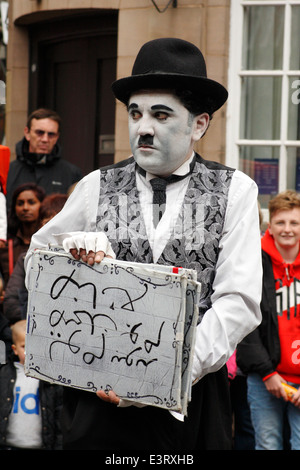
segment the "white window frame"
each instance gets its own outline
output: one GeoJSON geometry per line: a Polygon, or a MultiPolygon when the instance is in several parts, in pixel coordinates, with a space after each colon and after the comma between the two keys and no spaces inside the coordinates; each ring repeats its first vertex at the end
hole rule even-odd
{"type": "MultiPolygon", "coordinates": [[[[290,77],[295,76],[298,80],[300,75],[299,70],[289,70],[290,45],[289,39],[291,30],[291,10],[294,5],[300,6],[300,0],[265,0],[255,1],[231,0],[230,27],[229,65],[228,74],[228,85],[229,97],[227,107],[226,153],[226,165],[239,169],[239,147],[243,145],[251,146],[249,145],[272,146],[279,147],[279,175],[278,190],[280,192],[286,189],[287,173],[287,150],[289,146],[300,147],[300,140],[287,140],[288,122],[288,81],[290,77]],[[242,51],[244,12],[244,6],[285,6],[283,57],[283,70],[242,70],[242,51]],[[239,138],[240,121],[241,85],[242,77],[247,76],[267,76],[269,77],[278,76],[282,77],[281,115],[280,140],[251,140],[239,138]]],[[[267,209],[263,210],[264,219],[267,220],[267,209]]]]}

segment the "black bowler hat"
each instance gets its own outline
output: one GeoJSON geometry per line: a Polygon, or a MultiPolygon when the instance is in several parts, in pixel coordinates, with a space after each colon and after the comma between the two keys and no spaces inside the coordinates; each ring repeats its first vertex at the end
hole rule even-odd
{"type": "Polygon", "coordinates": [[[134,63],[131,76],[120,79],[116,81],[112,84],[112,89],[115,97],[123,103],[127,104],[130,96],[133,92],[143,89],[172,89],[189,90],[193,92],[197,101],[201,101],[204,105],[209,102],[213,112],[222,106],[227,99],[228,95],[227,90],[219,83],[213,80],[207,78],[206,64],[203,56],[200,50],[193,44],[184,40],[173,38],[162,38],[150,41],[143,45],[138,54],[134,63]]]}

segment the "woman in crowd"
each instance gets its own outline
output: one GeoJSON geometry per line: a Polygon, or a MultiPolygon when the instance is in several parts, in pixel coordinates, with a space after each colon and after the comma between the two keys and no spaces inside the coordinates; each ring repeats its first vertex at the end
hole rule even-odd
{"type": "Polygon", "coordinates": [[[4,283],[5,288],[13,268],[21,253],[26,252],[29,246],[31,240],[31,236],[36,232],[40,225],[40,215],[39,217],[40,206],[45,196],[45,190],[34,183],[26,183],[17,187],[13,194],[11,208],[8,215],[7,226],[7,241],[4,247],[0,248],[0,268],[4,283]]]}

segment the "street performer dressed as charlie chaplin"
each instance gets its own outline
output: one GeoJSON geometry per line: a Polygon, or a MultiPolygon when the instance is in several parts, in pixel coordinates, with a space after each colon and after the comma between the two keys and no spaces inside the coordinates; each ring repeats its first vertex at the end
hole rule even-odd
{"type": "Polygon", "coordinates": [[[162,38],[145,43],[136,57],[131,76],[115,81],[112,86],[115,97],[126,105],[128,111],[129,133],[132,156],[116,164],[92,172],[80,181],[61,212],[34,235],[26,258],[27,278],[30,274],[31,256],[34,249],[59,241],[74,257],[91,265],[101,262],[105,255],[132,262],[161,264],[195,269],[202,286],[199,305],[199,315],[192,372],[192,394],[187,417],[153,406],[138,406],[133,402],[121,399],[112,391],[106,394],[102,391],[92,393],[64,387],[63,426],[64,449],[189,451],[231,449],[231,417],[226,362],[235,350],[237,343],[260,324],[261,270],[260,239],[256,184],[242,172],[204,159],[193,150],[194,144],[205,134],[212,116],[227,100],[227,91],[223,86],[207,77],[205,61],[199,49],[189,42],[174,38],[162,38]],[[121,210],[121,201],[127,200],[126,218],[121,210]]]}

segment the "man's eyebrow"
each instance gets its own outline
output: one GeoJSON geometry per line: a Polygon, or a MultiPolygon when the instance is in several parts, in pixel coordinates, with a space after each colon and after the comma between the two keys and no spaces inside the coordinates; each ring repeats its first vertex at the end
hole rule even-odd
{"type": "Polygon", "coordinates": [[[156,104],[158,105],[154,105],[150,108],[153,110],[158,110],[156,109],[169,111],[171,112],[175,112],[174,111],[173,109],[168,107],[168,106],[161,104],[156,104]]]}
{"type": "Polygon", "coordinates": [[[135,103],[131,103],[128,107],[128,112],[131,108],[132,109],[138,108],[138,105],[135,103]]]}
{"type": "MultiPolygon", "coordinates": [[[[163,104],[156,104],[158,105],[153,105],[151,108],[151,110],[165,110],[170,112],[174,112],[175,111],[171,108],[163,104]]],[[[128,111],[132,109],[136,109],[138,108],[138,104],[134,103],[131,103],[128,107],[128,111]]]]}

